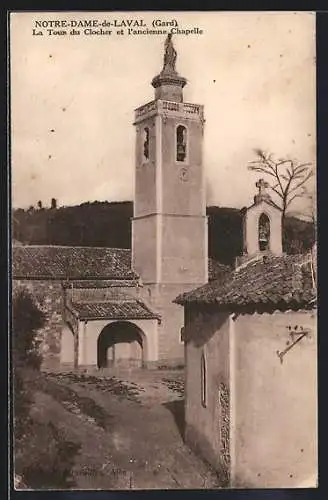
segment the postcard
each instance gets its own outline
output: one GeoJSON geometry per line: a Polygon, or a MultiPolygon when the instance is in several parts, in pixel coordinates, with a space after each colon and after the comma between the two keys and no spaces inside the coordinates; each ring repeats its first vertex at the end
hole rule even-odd
{"type": "Polygon", "coordinates": [[[214,490],[228,488],[295,488],[318,487],[317,430],[316,101],[315,12],[143,12],[43,12],[27,11],[9,13],[9,47],[12,227],[12,337],[14,458],[12,476],[16,490],[214,490]]]}

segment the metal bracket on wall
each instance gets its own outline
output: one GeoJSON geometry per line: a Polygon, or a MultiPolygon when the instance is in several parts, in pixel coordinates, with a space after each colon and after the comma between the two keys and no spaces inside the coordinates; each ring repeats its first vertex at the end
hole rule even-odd
{"type": "MultiPolygon", "coordinates": [[[[281,364],[283,363],[283,359],[286,353],[289,351],[299,342],[306,336],[310,333],[310,329],[305,329],[304,330],[302,326],[299,327],[299,332],[298,330],[297,332],[298,328],[297,326],[288,334],[291,336],[292,342],[289,346],[282,351],[276,351],[276,353],[280,360],[281,364]],[[296,340],[293,339],[297,336],[296,340]]],[[[291,328],[289,325],[288,329],[291,330],[291,328]]],[[[287,341],[287,344],[289,344],[289,341],[287,341]]]]}

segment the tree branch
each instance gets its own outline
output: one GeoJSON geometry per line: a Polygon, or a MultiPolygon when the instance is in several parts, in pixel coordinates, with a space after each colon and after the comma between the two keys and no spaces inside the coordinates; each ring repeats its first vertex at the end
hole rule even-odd
{"type": "Polygon", "coordinates": [[[248,168],[249,170],[261,172],[267,175],[268,175],[272,176],[276,178],[276,175],[275,174],[268,171],[267,171],[261,167],[249,166],[248,168]]]}
{"type": "Polygon", "coordinates": [[[249,168],[253,168],[254,167],[262,169],[264,171],[270,170],[271,172],[275,172],[274,166],[271,165],[261,161],[255,160],[257,161],[248,162],[250,163],[249,168]]]}
{"type": "Polygon", "coordinates": [[[300,193],[298,193],[294,195],[287,201],[287,206],[289,206],[295,198],[301,198],[304,196],[300,193]]]}
{"type": "Polygon", "coordinates": [[[306,183],[312,176],[312,174],[310,173],[295,186],[290,190],[289,194],[292,194],[290,193],[294,192],[306,183]]]}
{"type": "Polygon", "coordinates": [[[281,209],[284,214],[287,208],[296,198],[302,198],[305,194],[305,183],[314,175],[311,162],[300,163],[296,160],[289,158],[279,158],[276,162],[271,155],[260,149],[253,150],[259,159],[249,162],[248,169],[256,172],[260,172],[267,176],[273,177],[277,181],[270,186],[270,190],[280,198],[282,207],[279,207],[278,203],[273,202],[274,205],[281,209]]]}
{"type": "Polygon", "coordinates": [[[280,192],[274,187],[270,186],[271,190],[275,192],[280,198],[283,198],[283,194],[280,192]]]}

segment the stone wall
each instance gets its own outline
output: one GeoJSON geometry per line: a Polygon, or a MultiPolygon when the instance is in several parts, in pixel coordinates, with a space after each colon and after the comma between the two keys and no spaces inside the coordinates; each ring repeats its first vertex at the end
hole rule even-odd
{"type": "Polygon", "coordinates": [[[13,292],[21,288],[28,290],[34,298],[37,305],[46,315],[47,320],[45,326],[39,333],[39,337],[42,341],[40,346],[43,357],[42,368],[57,368],[60,363],[60,353],[61,335],[63,323],[63,308],[64,304],[63,297],[63,290],[61,281],[55,280],[13,280],[13,292]]]}

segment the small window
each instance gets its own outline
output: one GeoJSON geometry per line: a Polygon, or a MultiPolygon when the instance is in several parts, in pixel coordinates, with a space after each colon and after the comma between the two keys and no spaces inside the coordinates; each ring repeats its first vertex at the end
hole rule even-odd
{"type": "Polygon", "coordinates": [[[270,246],[270,221],[267,215],[263,213],[262,213],[260,217],[259,218],[259,249],[260,251],[264,251],[269,250],[270,246]]]}
{"type": "Polygon", "coordinates": [[[207,380],[206,361],[205,356],[203,351],[201,358],[201,403],[204,408],[208,407],[207,406],[207,380]]]}
{"type": "Polygon", "coordinates": [[[143,147],[143,153],[144,161],[147,161],[149,158],[149,129],[147,126],[144,130],[143,147]]]}
{"type": "Polygon", "coordinates": [[[179,125],[176,130],[176,160],[180,162],[184,162],[186,158],[187,152],[187,130],[185,126],[179,125]]]}

